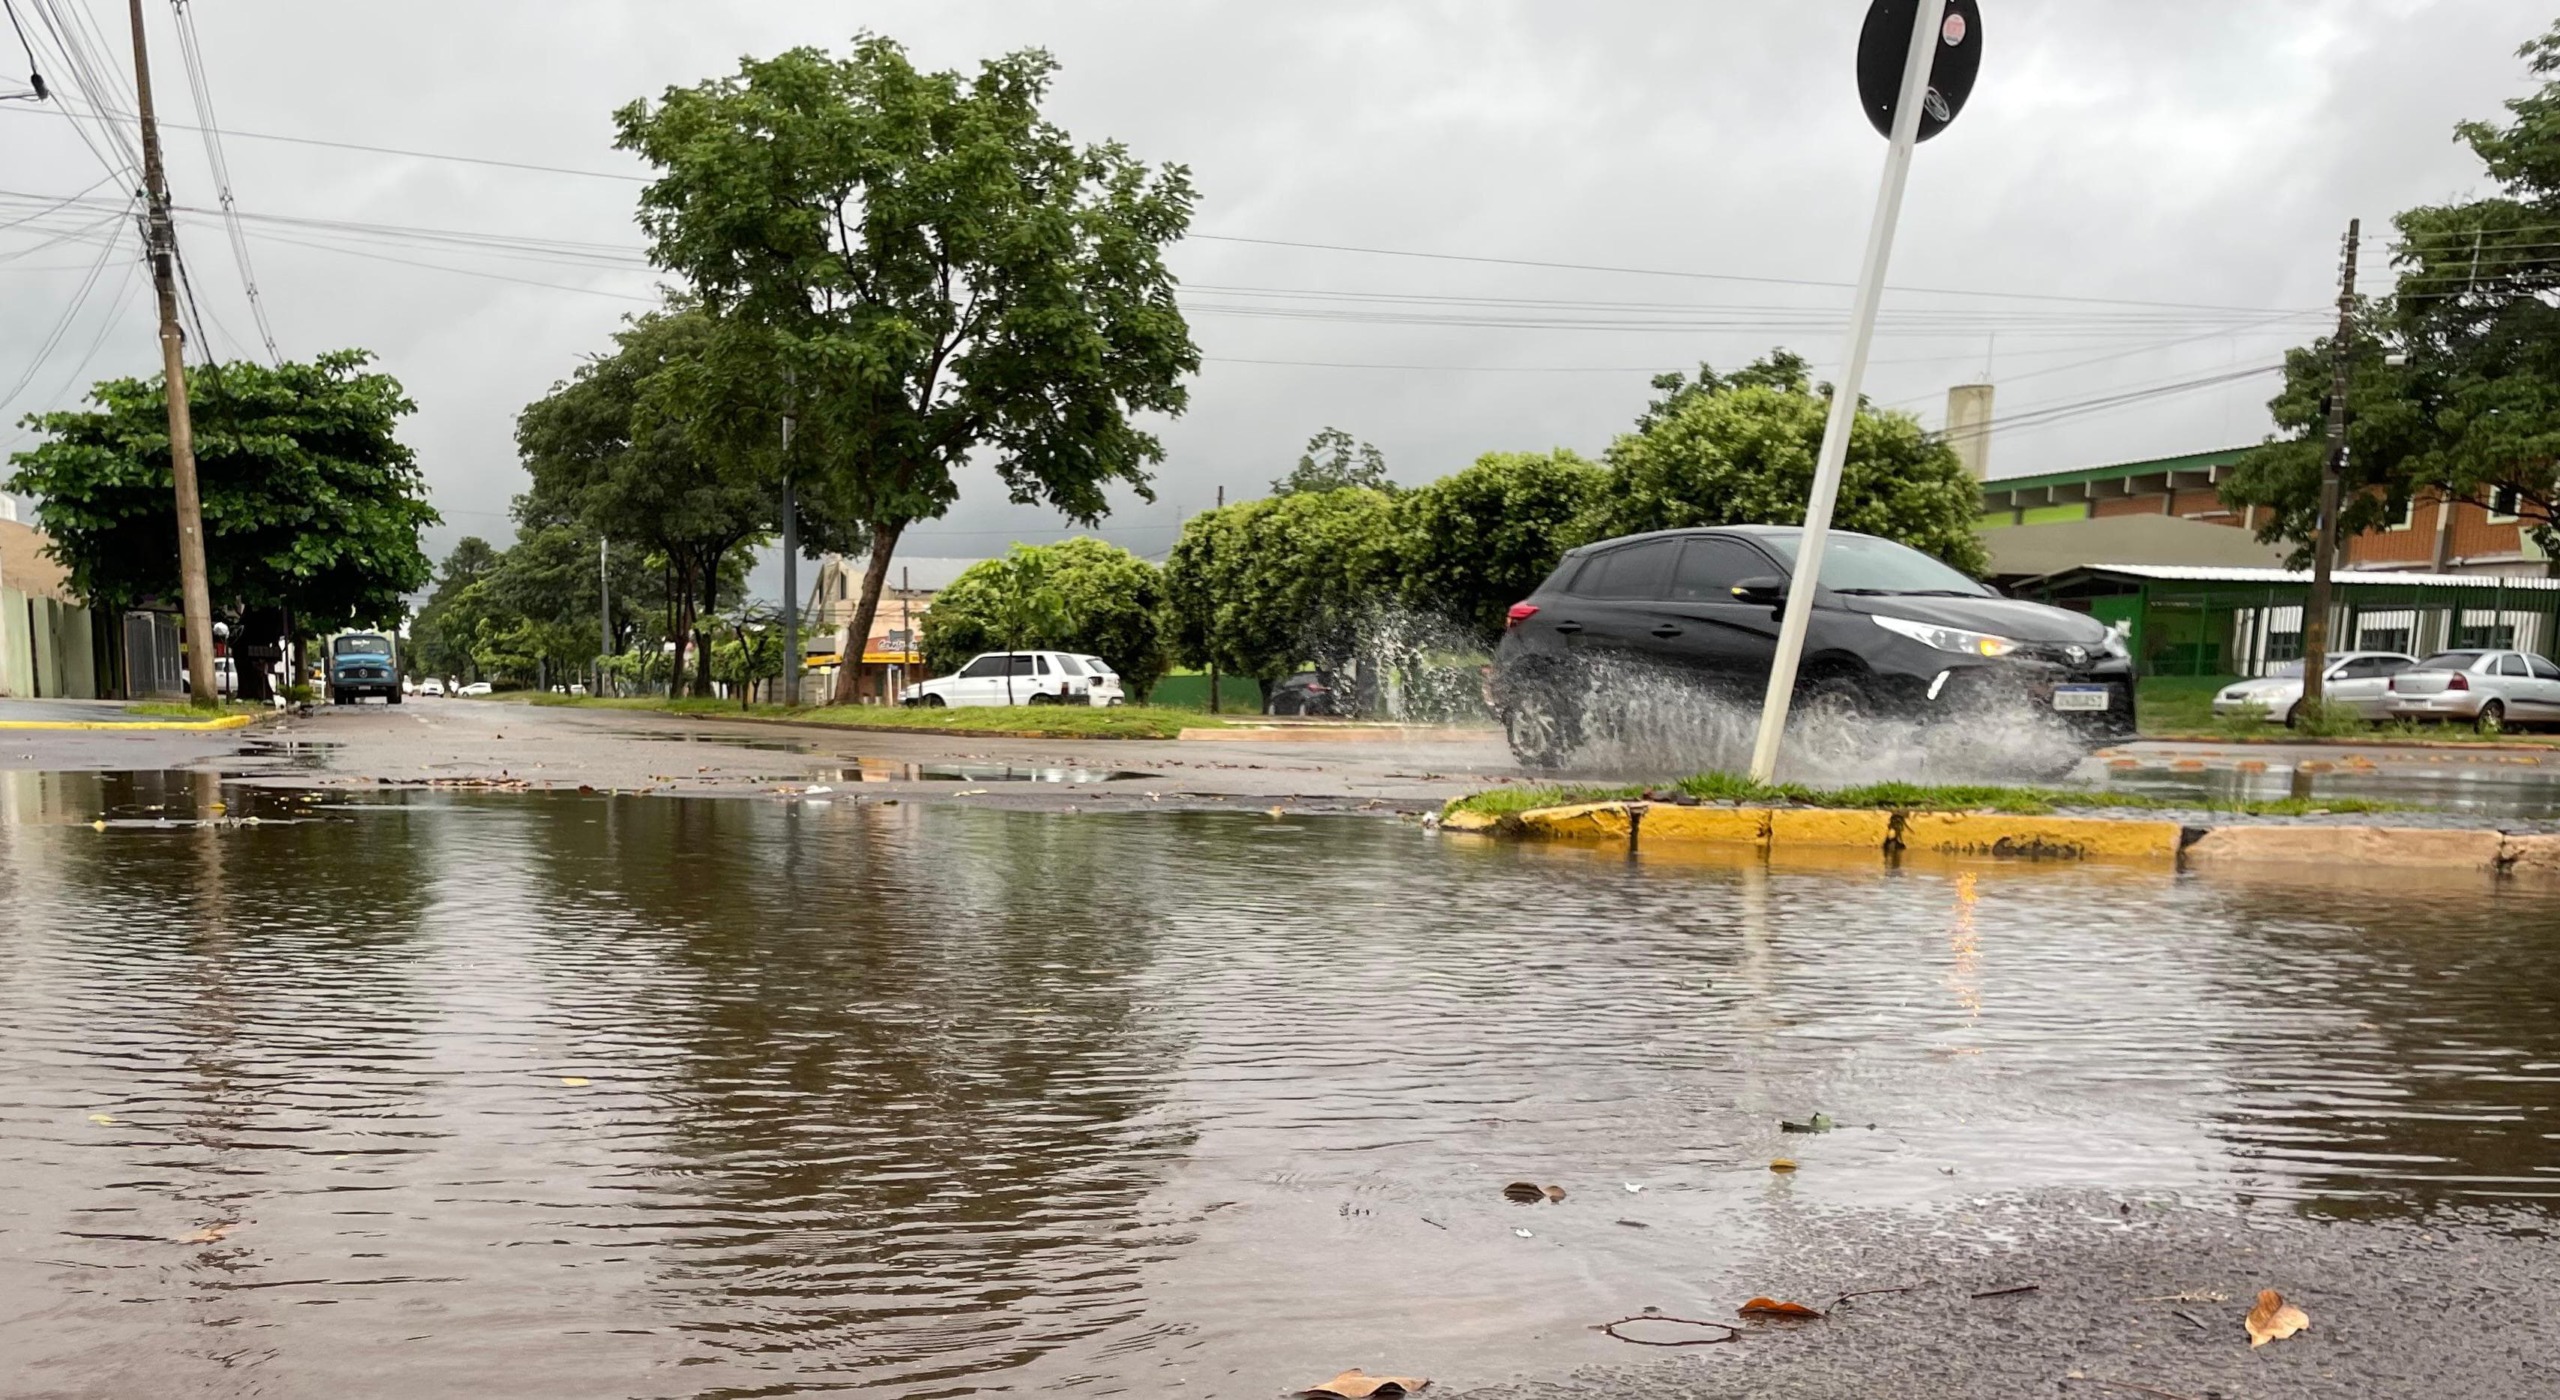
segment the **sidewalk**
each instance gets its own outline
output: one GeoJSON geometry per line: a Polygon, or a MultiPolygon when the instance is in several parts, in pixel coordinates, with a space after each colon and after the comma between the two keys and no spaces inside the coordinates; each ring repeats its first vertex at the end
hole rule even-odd
{"type": "Polygon", "coordinates": [[[234,713],[214,715],[201,719],[184,719],[160,714],[134,713],[129,701],[46,699],[0,699],[0,730],[124,730],[205,732],[243,728],[253,722],[254,716],[234,713]]]}

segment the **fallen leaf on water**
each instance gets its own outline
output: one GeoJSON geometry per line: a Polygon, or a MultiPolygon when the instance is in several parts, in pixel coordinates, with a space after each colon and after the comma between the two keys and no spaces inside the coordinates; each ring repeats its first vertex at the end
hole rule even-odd
{"type": "Polygon", "coordinates": [[[1508,1184],[1502,1189],[1502,1193],[1507,1200],[1522,1204],[1535,1204],[1547,1199],[1544,1190],[1533,1182],[1517,1181],[1508,1184]]]}
{"type": "Polygon", "coordinates": [[[114,1125],[120,1121],[114,1116],[102,1113],[94,1113],[88,1116],[90,1123],[101,1125],[114,1125]]]}
{"type": "Polygon", "coordinates": [[[2282,1294],[2273,1288],[2262,1291],[2244,1321],[2253,1348],[2274,1340],[2286,1339],[2308,1327],[2309,1319],[2303,1310],[2286,1302],[2282,1294]]]}
{"type": "Polygon", "coordinates": [[[1286,811],[1285,807],[1275,806],[1265,810],[1266,814],[1273,819],[1277,820],[1285,817],[1286,811]]]}
{"type": "Polygon", "coordinates": [[[1366,1400],[1370,1397],[1394,1397],[1407,1395],[1427,1388],[1430,1382],[1426,1377],[1371,1376],[1356,1368],[1298,1393],[1303,1397],[1338,1397],[1342,1400],[1366,1400]]]}
{"type": "Polygon", "coordinates": [[[1560,1186],[1551,1184],[1543,1188],[1543,1194],[1550,1203],[1560,1203],[1569,1193],[1560,1186]]]}
{"type": "Polygon", "coordinates": [[[208,1244],[218,1242],[225,1238],[236,1226],[231,1223],[218,1223],[174,1237],[175,1242],[187,1244],[208,1244]]]}
{"type": "Polygon", "coordinates": [[[1741,1306],[1737,1313],[1743,1316],[1760,1316],[1799,1319],[1817,1319],[1826,1316],[1824,1312],[1800,1303],[1776,1300],[1768,1297],[1754,1297],[1741,1306]]]}
{"type": "Polygon", "coordinates": [[[1623,1183],[1625,1190],[1630,1194],[1641,1193],[1645,1188],[1642,1184],[1629,1182],[1630,1183],[1623,1183]]]}
{"type": "Polygon", "coordinates": [[[103,819],[98,819],[90,823],[94,831],[105,832],[108,828],[108,823],[103,819]]]}
{"type": "Polygon", "coordinates": [[[1831,1131],[1837,1124],[1828,1114],[1817,1112],[1809,1120],[1802,1122],[1782,1120],[1780,1125],[1783,1133],[1821,1133],[1831,1131]]]}
{"type": "Polygon", "coordinates": [[[569,1087],[588,1087],[591,1083],[590,1078],[575,1076],[563,1076],[560,1081],[562,1085],[569,1087]]]}
{"type": "Polygon", "coordinates": [[[961,790],[953,795],[957,796],[986,795],[989,790],[983,788],[961,790]]]}
{"type": "Polygon", "coordinates": [[[1772,1172],[1789,1173],[1796,1171],[1798,1166],[1795,1160],[1787,1158],[1778,1158],[1771,1161],[1769,1168],[1772,1172]]]}
{"type": "Polygon", "coordinates": [[[1526,1228],[1516,1228],[1512,1231],[1517,1237],[1525,1239],[1534,1237],[1533,1232],[1526,1228]]]}

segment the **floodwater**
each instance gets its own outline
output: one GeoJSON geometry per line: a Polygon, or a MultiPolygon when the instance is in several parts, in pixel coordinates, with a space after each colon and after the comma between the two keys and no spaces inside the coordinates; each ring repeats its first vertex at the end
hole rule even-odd
{"type": "Polygon", "coordinates": [[[1600,1357],[1582,1323],[1729,1292],[1773,1212],[1838,1206],[1928,1216],[1970,1198],[2091,1189],[2289,1215],[2549,1219],[2560,1174],[2560,895],[2486,881],[2430,890],[2224,884],[2136,869],[1668,861],[1494,845],[1378,819],[990,811],[958,804],[407,794],[382,802],[217,787],[208,775],[17,774],[0,794],[0,1391],[40,1395],[748,1396],[856,1388],[903,1396],[1042,1391],[1263,1396],[1381,1357],[1455,1381],[1600,1357]],[[1500,1192],[1517,1179],[1565,1186],[1561,1204],[1511,1205],[1500,1192]]]}

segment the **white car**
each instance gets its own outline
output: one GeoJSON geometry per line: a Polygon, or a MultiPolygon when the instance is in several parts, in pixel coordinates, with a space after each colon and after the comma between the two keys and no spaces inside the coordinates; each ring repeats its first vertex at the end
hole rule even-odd
{"type": "Polygon", "coordinates": [[[462,686],[456,691],[457,695],[466,697],[491,695],[494,691],[491,683],[484,681],[475,681],[462,686]]]}
{"type": "MultiPolygon", "coordinates": [[[[2331,655],[2324,677],[2324,693],[2329,705],[2348,707],[2365,719],[2378,721],[2389,717],[2388,679],[2419,664],[2415,657],[2395,652],[2342,652],[2331,655]]],[[[2236,716],[2255,709],[2269,722],[2291,726],[2303,692],[2303,662],[2296,660],[2276,664],[2267,676],[2240,681],[2219,691],[2211,702],[2216,718],[2236,716]]]]}
{"type": "Polygon", "coordinates": [[[910,685],[901,692],[901,705],[931,707],[1042,705],[1120,706],[1126,697],[1118,675],[1097,656],[1052,651],[981,653],[953,675],[910,685]]]}
{"type": "Polygon", "coordinates": [[[2407,720],[2459,720],[2472,723],[2482,733],[2493,733],[2525,725],[2560,722],[2560,665],[2540,655],[2506,650],[2468,649],[2440,653],[2390,680],[2389,707],[2392,717],[2407,720]]]}
{"type": "Polygon", "coordinates": [[[442,697],[445,693],[445,687],[441,678],[429,677],[419,683],[417,693],[422,697],[442,697]]]}

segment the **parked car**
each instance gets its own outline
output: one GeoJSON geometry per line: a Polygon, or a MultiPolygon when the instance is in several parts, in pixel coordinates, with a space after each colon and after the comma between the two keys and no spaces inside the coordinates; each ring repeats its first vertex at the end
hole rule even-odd
{"type": "Polygon", "coordinates": [[[902,706],[946,707],[1034,705],[1119,705],[1126,697],[1118,675],[1098,657],[1053,651],[989,652],[974,658],[953,675],[909,685],[900,693],[902,706]]]}
{"type": "Polygon", "coordinates": [[[492,683],[485,681],[474,681],[461,686],[455,693],[460,696],[466,697],[487,696],[493,693],[492,683]]]}
{"type": "Polygon", "coordinates": [[[1278,716],[1337,716],[1344,713],[1344,698],[1336,686],[1334,676],[1328,672],[1309,670],[1291,675],[1274,686],[1265,708],[1267,714],[1278,716]]]}
{"type": "Polygon", "coordinates": [[[2407,720],[2468,721],[2484,734],[2534,723],[2560,722],[2560,666],[2541,656],[2509,650],[2467,649],[2438,653],[2388,680],[2386,706],[2391,717],[2407,720]]]}
{"type": "MultiPolygon", "coordinates": [[[[2046,716],[2089,745],[2120,740],[2134,734],[2135,668],[2121,635],[2088,615],[2000,595],[1961,572],[1905,545],[1849,531],[1830,535],[1805,643],[1797,699],[1798,711],[1853,719],[1876,714],[1928,718],[2003,712],[2046,716]]],[[[1533,765],[1553,765],[1581,744],[1588,705],[1606,685],[1629,671],[1664,676],[1739,704],[1755,704],[1765,690],[1801,530],[1793,527],[1746,526],[1667,531],[1608,540],[1571,550],[1531,596],[1512,607],[1496,657],[1495,699],[1516,756],[1533,765]]]]}
{"type": "MultiPolygon", "coordinates": [[[[2381,720],[2389,717],[2387,681],[2419,664],[2416,658],[2398,652],[2344,652],[2331,655],[2324,677],[2324,696],[2330,706],[2349,708],[2367,720],[2381,720]]],[[[2259,710],[2267,721],[2292,726],[2303,691],[2303,662],[2299,659],[2277,664],[2265,676],[2241,681],[2220,690],[2213,699],[2212,711],[2216,717],[2232,717],[2259,710]]]]}
{"type": "Polygon", "coordinates": [[[445,686],[441,678],[427,677],[419,685],[417,693],[422,697],[442,697],[445,693],[445,686]]]}

